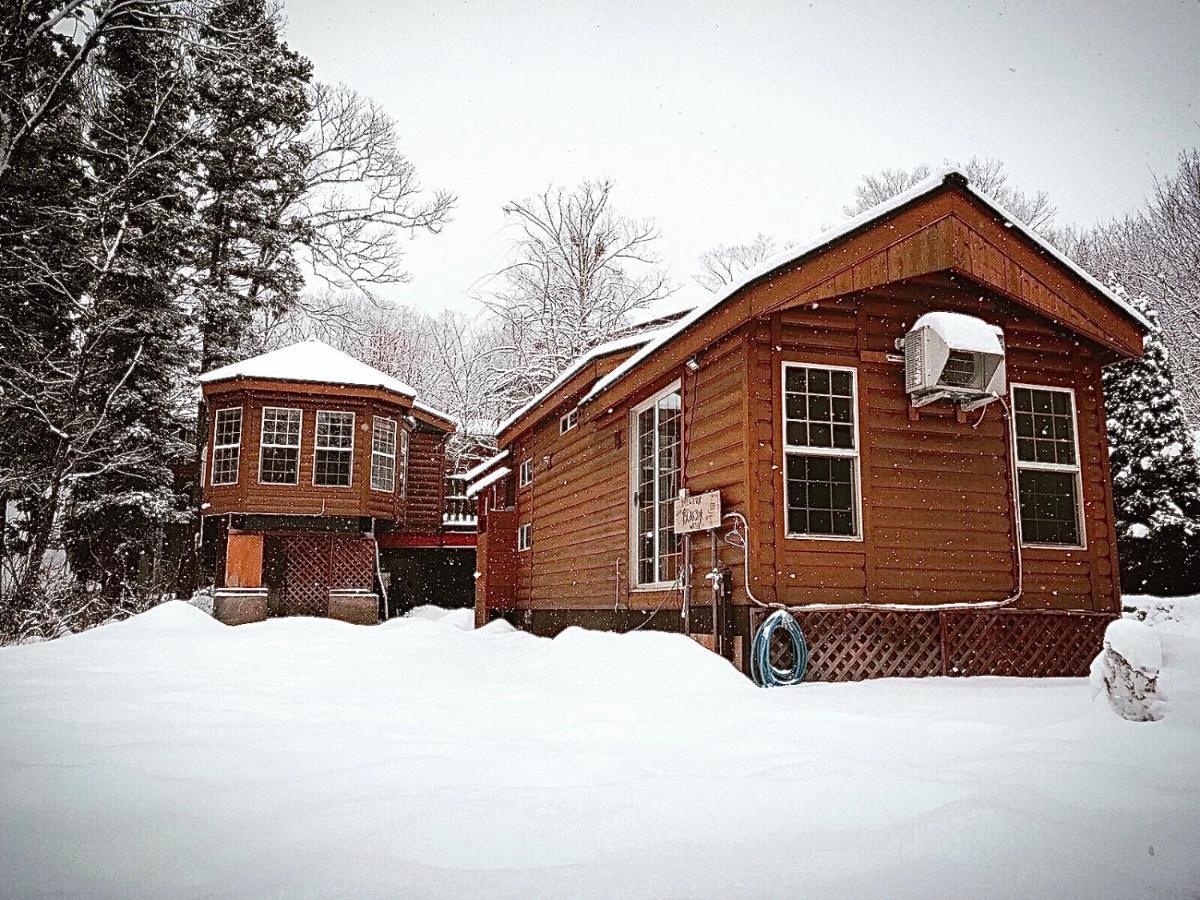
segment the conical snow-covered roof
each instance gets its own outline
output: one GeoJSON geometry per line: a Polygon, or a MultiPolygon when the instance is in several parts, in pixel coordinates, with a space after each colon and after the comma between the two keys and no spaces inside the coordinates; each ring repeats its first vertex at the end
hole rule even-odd
{"type": "Polygon", "coordinates": [[[252,378],[380,388],[414,398],[417,392],[409,385],[319,340],[311,340],[297,343],[204,373],[199,379],[203,384],[239,378],[252,378]]]}

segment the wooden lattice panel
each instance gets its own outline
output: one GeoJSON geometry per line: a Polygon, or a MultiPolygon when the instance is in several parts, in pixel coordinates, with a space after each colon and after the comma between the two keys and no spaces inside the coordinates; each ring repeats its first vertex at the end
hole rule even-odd
{"type": "Polygon", "coordinates": [[[370,590],[374,583],[374,545],[371,539],[328,535],[288,535],[283,538],[286,567],[282,615],[328,616],[330,590],[360,589],[370,590]]]}
{"type": "Polygon", "coordinates": [[[946,673],[952,675],[1004,675],[1033,677],[1082,676],[1087,674],[1090,664],[1102,647],[1105,628],[1112,617],[1106,614],[1088,613],[1054,613],[1003,611],[994,613],[972,612],[943,614],[946,634],[946,673]]]}
{"type": "MultiPolygon", "coordinates": [[[[1102,646],[1104,631],[1112,616],[1104,613],[1005,610],[997,611],[917,612],[861,610],[807,612],[793,611],[803,630],[811,655],[805,681],[851,681],[882,677],[915,677],[937,675],[994,675],[1030,677],[1083,676],[1102,646]]],[[[755,615],[751,625],[757,627],[763,616],[755,615]]]]}
{"type": "Polygon", "coordinates": [[[284,615],[324,616],[328,614],[328,577],[330,546],[330,538],[324,535],[287,535],[283,541],[286,564],[286,574],[283,589],[284,602],[282,611],[284,615]]]}
{"type": "Polygon", "coordinates": [[[333,537],[330,557],[330,567],[329,588],[334,589],[349,589],[370,590],[374,587],[375,557],[374,543],[371,539],[359,538],[333,537]]]}
{"type": "Polygon", "coordinates": [[[941,674],[941,640],[938,619],[936,613],[901,613],[867,610],[801,613],[797,617],[804,632],[810,653],[807,681],[852,681],[882,677],[917,677],[941,674]]]}

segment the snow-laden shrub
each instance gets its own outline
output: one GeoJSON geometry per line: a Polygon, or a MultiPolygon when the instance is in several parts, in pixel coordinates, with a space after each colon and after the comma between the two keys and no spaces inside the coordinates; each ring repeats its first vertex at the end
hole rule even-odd
{"type": "Polygon", "coordinates": [[[1111,623],[1106,631],[1103,650],[1092,663],[1091,675],[1095,689],[1104,692],[1112,708],[1124,718],[1133,721],[1153,721],[1162,718],[1162,706],[1159,691],[1159,677],[1162,667],[1162,651],[1158,638],[1150,626],[1131,619],[1120,619],[1111,623]]]}

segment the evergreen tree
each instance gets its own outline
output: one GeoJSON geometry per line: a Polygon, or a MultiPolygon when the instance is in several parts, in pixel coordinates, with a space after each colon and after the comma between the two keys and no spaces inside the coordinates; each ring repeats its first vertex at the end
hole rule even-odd
{"type": "Polygon", "coordinates": [[[37,120],[39,127],[26,129],[20,142],[5,138],[6,167],[0,180],[0,506],[4,509],[0,585],[0,633],[11,630],[12,615],[20,612],[51,540],[70,445],[60,426],[67,401],[56,364],[71,341],[79,311],[78,302],[90,277],[85,261],[78,254],[83,232],[76,212],[90,190],[82,152],[82,119],[79,87],[72,81],[48,95],[38,87],[57,79],[64,61],[75,51],[65,34],[43,26],[55,13],[55,4],[47,1],[18,4],[0,13],[0,115],[6,132],[37,120]],[[17,513],[17,522],[8,521],[9,501],[17,513]]]}
{"type": "Polygon", "coordinates": [[[193,236],[196,274],[194,312],[200,340],[199,360],[201,372],[235,360],[255,312],[262,308],[284,309],[295,301],[304,283],[292,250],[306,226],[287,216],[288,199],[302,192],[308,150],[300,137],[309,116],[308,86],[312,65],[282,42],[276,21],[264,0],[217,0],[201,28],[202,44],[220,50],[200,53],[197,62],[199,108],[207,126],[200,156],[199,224],[193,236]]]}
{"type": "Polygon", "coordinates": [[[102,463],[73,485],[64,533],[75,576],[97,583],[106,599],[115,600],[132,595],[131,581],[142,553],[153,548],[159,526],[172,517],[176,507],[170,463],[181,454],[175,390],[186,370],[181,352],[182,314],[176,301],[192,207],[185,178],[191,159],[189,121],[192,109],[191,86],[179,37],[158,28],[135,6],[106,40],[94,66],[100,105],[89,129],[89,162],[97,189],[88,215],[90,254],[97,267],[88,313],[82,323],[91,376],[84,388],[91,421],[103,422],[103,441],[121,449],[115,466],[102,463]]]}
{"type": "Polygon", "coordinates": [[[1103,379],[1108,415],[1108,426],[1122,586],[1125,591],[1161,594],[1186,594],[1200,591],[1200,472],[1155,313],[1144,298],[1136,298],[1133,304],[1155,324],[1146,339],[1144,356],[1107,367],[1103,379]]]}

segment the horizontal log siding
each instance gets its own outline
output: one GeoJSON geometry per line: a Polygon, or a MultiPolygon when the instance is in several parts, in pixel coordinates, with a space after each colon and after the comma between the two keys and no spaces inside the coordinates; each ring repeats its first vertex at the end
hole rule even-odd
{"type": "Polygon", "coordinates": [[[414,531],[435,531],[440,527],[444,469],[444,437],[433,432],[416,430],[411,436],[408,501],[398,492],[388,493],[370,490],[370,463],[373,416],[393,418],[403,430],[408,408],[375,399],[359,397],[333,388],[316,387],[304,390],[271,392],[239,390],[206,391],[209,434],[204,496],[207,516],[229,513],[371,517],[405,523],[406,517],[414,531]],[[297,485],[259,484],[259,443],[264,405],[302,410],[299,480],[297,485]],[[317,410],[354,412],[356,423],[351,487],[329,487],[313,485],[313,470],[316,417],[317,410]],[[238,406],[244,411],[239,476],[237,484],[213,486],[211,482],[212,444],[216,410],[238,406]]]}
{"type": "Polygon", "coordinates": [[[445,435],[418,428],[410,434],[407,488],[405,501],[401,501],[401,518],[405,531],[430,534],[441,529],[444,506],[445,476],[445,435]]]}
{"type": "Polygon", "coordinates": [[[953,408],[941,403],[921,409],[916,422],[909,419],[901,363],[879,361],[881,353],[896,353],[894,343],[922,313],[942,308],[977,315],[1004,327],[1010,381],[1075,388],[1087,545],[1085,550],[1026,548],[1023,608],[1114,610],[1118,599],[1099,364],[1094,347],[997,296],[941,276],[779,312],[757,331],[753,384],[772,383],[770,414],[757,391],[753,401],[756,434],[770,442],[770,449],[759,446],[756,465],[758,484],[771,483],[771,498],[758,498],[758,527],[784,534],[780,368],[784,360],[857,366],[859,374],[859,406],[864,506],[862,543],[778,538],[774,551],[757,542],[764,592],[790,603],[829,602],[939,603],[1003,599],[1014,585],[1013,524],[1009,499],[1009,436],[998,408],[989,408],[977,430],[972,428],[978,411],[960,423],[953,408]]]}
{"type": "MultiPolygon", "coordinates": [[[[630,450],[629,408],[682,375],[677,373],[665,378],[631,404],[613,412],[597,406],[586,407],[578,427],[560,436],[559,417],[574,401],[574,397],[513,444],[513,471],[527,458],[533,458],[533,484],[516,489],[516,522],[533,524],[532,550],[516,554],[516,604],[517,608],[678,609],[678,593],[630,589],[630,450]]],[[[700,373],[683,375],[686,482],[692,492],[720,489],[726,509],[744,506],[746,494],[744,456],[744,343],[739,335],[720,342],[703,355],[700,373]]],[[[707,541],[692,554],[697,566],[707,569],[710,552],[707,541]]],[[[740,563],[740,554],[722,543],[721,559],[731,565],[740,563]]]]}

